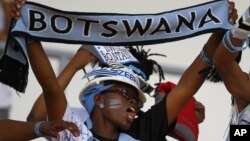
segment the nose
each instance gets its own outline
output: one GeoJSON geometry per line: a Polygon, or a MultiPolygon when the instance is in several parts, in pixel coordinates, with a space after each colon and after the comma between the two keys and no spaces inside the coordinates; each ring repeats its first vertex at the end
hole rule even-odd
{"type": "Polygon", "coordinates": [[[136,106],[137,109],[137,101],[134,99],[129,99],[128,102],[130,105],[135,106],[136,106]]]}

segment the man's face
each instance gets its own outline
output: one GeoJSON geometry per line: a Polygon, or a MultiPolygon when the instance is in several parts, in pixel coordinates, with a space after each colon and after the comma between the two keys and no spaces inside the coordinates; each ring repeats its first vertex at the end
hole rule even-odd
{"type": "Polygon", "coordinates": [[[130,86],[124,85],[114,85],[114,86],[107,90],[102,93],[104,107],[103,110],[102,108],[104,117],[110,121],[121,129],[125,130],[129,129],[137,114],[139,108],[139,99],[137,90],[130,86]]]}

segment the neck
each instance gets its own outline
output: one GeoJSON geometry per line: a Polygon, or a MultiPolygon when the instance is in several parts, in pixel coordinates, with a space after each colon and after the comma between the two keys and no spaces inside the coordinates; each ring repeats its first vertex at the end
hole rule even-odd
{"type": "Polygon", "coordinates": [[[104,137],[102,138],[113,139],[117,139],[119,135],[119,131],[118,127],[114,125],[115,124],[108,119],[103,116],[101,109],[97,108],[93,111],[92,120],[92,131],[99,136],[104,137]]]}

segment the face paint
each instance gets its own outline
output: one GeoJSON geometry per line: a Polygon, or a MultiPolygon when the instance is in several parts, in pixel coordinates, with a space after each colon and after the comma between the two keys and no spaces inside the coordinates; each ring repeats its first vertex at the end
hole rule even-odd
{"type": "Polygon", "coordinates": [[[112,109],[120,108],[122,104],[122,102],[118,99],[111,99],[113,100],[109,100],[109,102],[108,107],[112,109]]]}

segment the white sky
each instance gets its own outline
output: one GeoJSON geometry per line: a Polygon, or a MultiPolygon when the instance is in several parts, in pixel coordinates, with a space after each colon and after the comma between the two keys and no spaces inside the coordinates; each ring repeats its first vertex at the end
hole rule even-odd
{"type": "MultiPolygon", "coordinates": [[[[32,0],[32,1],[44,4],[59,9],[71,11],[91,12],[120,13],[129,13],[133,14],[138,13],[154,13],[163,12],[179,8],[181,8],[206,2],[210,0],[132,0],[120,1],[118,0],[32,0]]],[[[199,141],[221,141],[226,130],[228,124],[230,112],[230,97],[223,84],[215,84],[208,82],[206,82],[196,95],[196,99],[202,102],[206,107],[206,119],[200,126],[199,141]]],[[[161,59],[160,64],[173,65],[184,67],[189,66],[199,52],[201,48],[208,38],[209,34],[187,39],[182,41],[160,44],[149,46],[152,53],[158,52],[166,54],[168,58],[152,58],[157,60],[161,59]]],[[[11,115],[11,119],[25,120],[28,113],[36,97],[41,93],[41,89],[36,80],[31,70],[30,69],[29,81],[26,93],[19,98],[17,95],[13,94],[13,105],[11,115]]],[[[80,71],[73,79],[67,90],[69,102],[74,105],[79,106],[78,99],[78,94],[83,84],[82,83],[81,79],[83,75],[80,71]]],[[[239,14],[240,16],[243,12],[250,4],[249,0],[234,0],[239,14]]],[[[243,58],[241,64],[244,70],[248,72],[249,68],[249,48],[243,54],[243,58]]],[[[68,45],[44,43],[45,46],[63,46],[67,51],[74,52],[80,47],[76,45],[68,45]]],[[[169,74],[165,75],[167,81],[178,82],[179,77],[173,76],[169,74]]],[[[58,72],[58,61],[54,59],[51,59],[55,71],[58,72]]],[[[158,81],[158,77],[151,77],[151,82],[153,83],[158,81]]],[[[153,100],[149,98],[147,106],[148,108],[153,102],[153,100]]],[[[35,139],[40,140],[44,139],[35,139]]]]}

